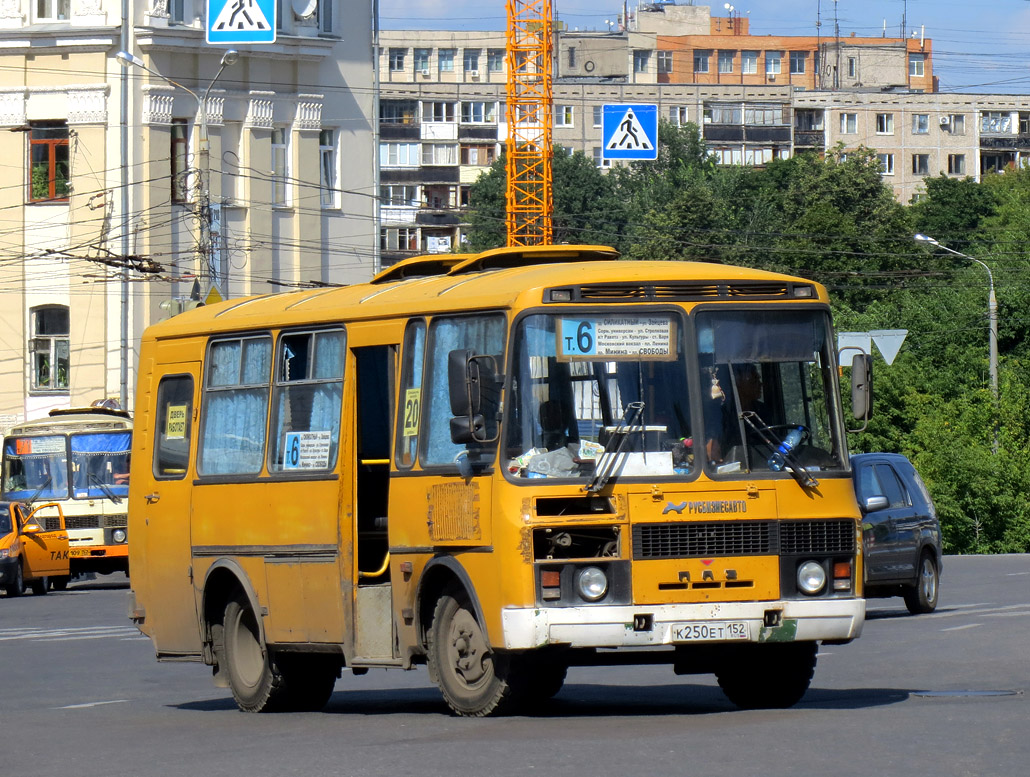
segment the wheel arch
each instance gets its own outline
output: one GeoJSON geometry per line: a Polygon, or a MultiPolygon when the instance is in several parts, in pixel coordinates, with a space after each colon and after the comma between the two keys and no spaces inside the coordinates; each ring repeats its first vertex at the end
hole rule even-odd
{"type": "Polygon", "coordinates": [[[201,603],[202,640],[205,648],[205,659],[210,655],[211,665],[215,663],[212,642],[212,625],[220,623],[226,607],[230,600],[240,592],[245,596],[255,616],[261,642],[265,644],[263,613],[257,594],[247,574],[240,564],[232,559],[219,559],[208,569],[204,579],[201,603]]]}
{"type": "Polygon", "coordinates": [[[477,619],[486,632],[484,615],[469,574],[457,559],[450,556],[438,556],[431,560],[424,568],[420,576],[416,590],[416,633],[423,651],[427,646],[429,629],[437,601],[442,594],[450,590],[456,590],[464,593],[477,619]]]}

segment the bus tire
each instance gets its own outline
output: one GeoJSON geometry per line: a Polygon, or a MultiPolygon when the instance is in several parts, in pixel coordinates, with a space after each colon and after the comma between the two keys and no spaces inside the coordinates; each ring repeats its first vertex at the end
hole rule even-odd
{"type": "Polygon", "coordinates": [[[727,698],[741,709],[779,709],[792,707],[801,700],[809,687],[816,665],[817,642],[794,642],[745,646],[740,650],[729,651],[715,672],[720,686],[727,698]]]}
{"type": "Polygon", "coordinates": [[[24,590],[24,581],[21,563],[14,564],[14,579],[4,587],[8,597],[16,597],[21,596],[24,590]]]}
{"type": "Polygon", "coordinates": [[[248,601],[242,596],[229,601],[224,612],[223,625],[223,652],[228,683],[237,704],[243,712],[267,712],[278,711],[284,707],[286,691],[284,678],[262,642],[256,619],[248,601]]]}
{"type": "Polygon", "coordinates": [[[49,586],[49,582],[47,577],[43,577],[32,581],[29,585],[33,595],[38,595],[36,596],[44,595],[48,592],[49,586]]]}
{"type": "Polygon", "coordinates": [[[518,662],[505,654],[491,651],[485,633],[466,598],[462,596],[445,594],[437,601],[428,635],[428,661],[446,702],[453,712],[462,716],[480,717],[500,714],[511,709],[518,701],[520,686],[517,668],[518,662]]]}
{"type": "Polygon", "coordinates": [[[929,551],[924,551],[921,556],[918,568],[918,575],[915,585],[905,588],[903,596],[907,608],[911,614],[923,614],[933,612],[937,606],[939,586],[939,575],[936,563],[929,551]]]}
{"type": "Polygon", "coordinates": [[[333,692],[339,673],[339,664],[331,659],[316,655],[286,653],[275,657],[275,662],[285,681],[285,691],[281,709],[300,712],[315,712],[323,709],[333,692]]]}

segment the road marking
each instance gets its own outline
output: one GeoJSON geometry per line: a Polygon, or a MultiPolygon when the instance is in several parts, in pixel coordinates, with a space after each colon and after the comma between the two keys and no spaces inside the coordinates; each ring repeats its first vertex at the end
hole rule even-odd
{"type": "Polygon", "coordinates": [[[1019,572],[1015,573],[1007,573],[1006,576],[1023,576],[1030,575],[1030,572],[1019,572]]]}
{"type": "Polygon", "coordinates": [[[115,626],[105,627],[89,627],[46,629],[18,628],[0,630],[0,641],[26,640],[31,641],[48,642],[111,638],[135,637],[140,633],[134,626],[115,626]]]}
{"type": "Polygon", "coordinates": [[[100,701],[70,705],[54,708],[52,709],[79,709],[95,707],[105,705],[122,703],[126,703],[129,701],[125,699],[114,700],[100,701]]]}
{"type": "MultiPolygon", "coordinates": [[[[1006,612],[1014,610],[1027,609],[1029,605],[1025,603],[1018,604],[999,607],[986,607],[983,609],[969,609],[959,612],[943,611],[938,611],[927,616],[919,616],[922,617],[930,617],[936,619],[960,616],[982,615],[996,613],[1006,612]]],[[[948,610],[954,609],[954,606],[949,605],[948,610]]],[[[984,605],[975,605],[978,607],[984,607],[984,605]]]]}
{"type": "Polygon", "coordinates": [[[941,629],[942,632],[961,630],[979,627],[983,624],[967,624],[954,627],[950,627],[941,629]]]}

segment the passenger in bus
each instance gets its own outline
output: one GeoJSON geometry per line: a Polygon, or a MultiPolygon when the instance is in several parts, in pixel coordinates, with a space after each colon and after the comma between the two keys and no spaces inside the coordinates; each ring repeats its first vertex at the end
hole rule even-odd
{"type": "Polygon", "coordinates": [[[755,421],[761,425],[770,423],[769,408],[763,400],[763,386],[759,367],[756,363],[746,362],[713,368],[711,389],[705,403],[706,449],[708,461],[714,465],[720,465],[731,448],[741,445],[741,414],[745,412],[755,413],[761,421],[755,421]],[[723,382],[729,384],[724,388],[723,382]]]}

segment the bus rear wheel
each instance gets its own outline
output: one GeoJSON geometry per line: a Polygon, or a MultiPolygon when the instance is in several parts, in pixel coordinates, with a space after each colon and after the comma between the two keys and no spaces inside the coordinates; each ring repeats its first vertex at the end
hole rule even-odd
{"type": "Polygon", "coordinates": [[[740,646],[737,650],[728,651],[716,672],[719,685],[728,699],[741,709],[770,709],[791,707],[801,700],[809,687],[816,665],[817,643],[812,642],[784,643],[740,646]]]}
{"type": "Polygon", "coordinates": [[[520,686],[516,662],[506,655],[491,651],[485,633],[466,598],[456,594],[442,596],[437,602],[428,636],[428,661],[447,704],[457,715],[478,717],[500,714],[511,709],[518,700],[520,686]]]}

